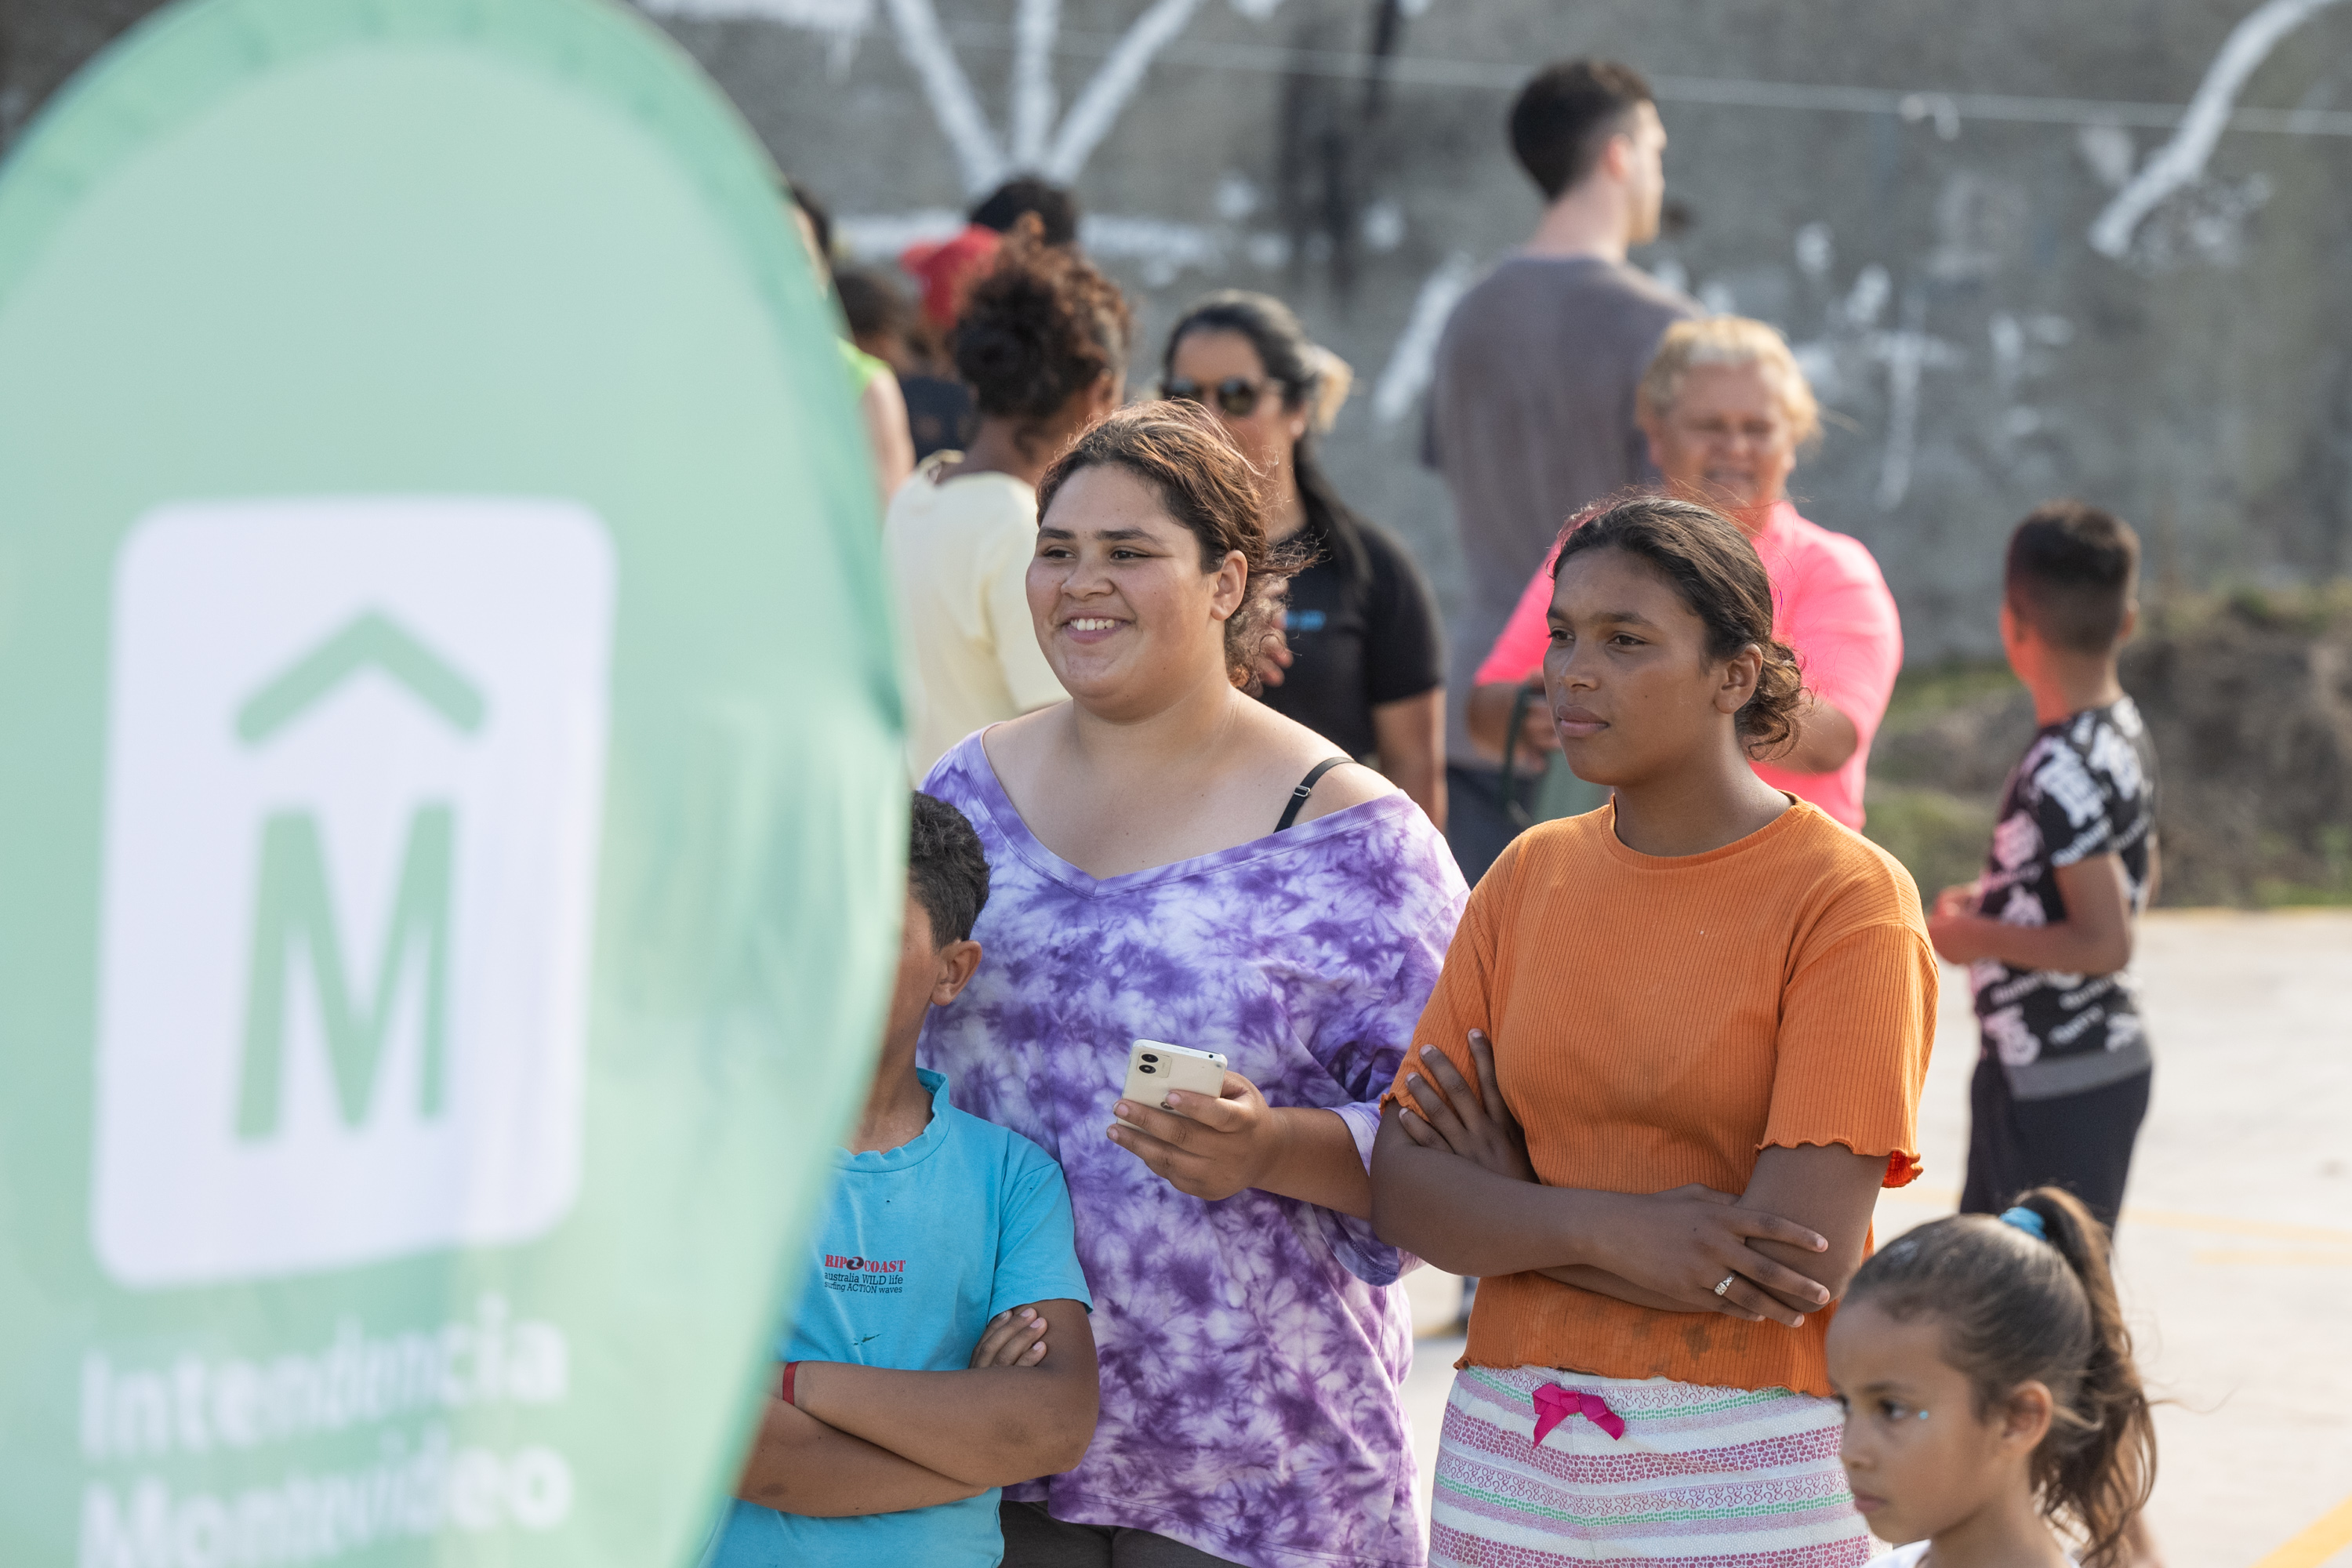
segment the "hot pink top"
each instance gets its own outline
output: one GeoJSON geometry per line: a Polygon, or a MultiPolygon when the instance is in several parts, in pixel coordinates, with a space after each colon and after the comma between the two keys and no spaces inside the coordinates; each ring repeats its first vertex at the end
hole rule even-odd
{"type": "MultiPolygon", "coordinates": [[[[1902,662],[1902,642],[1896,606],[1872,554],[1858,540],[1813,525],[1784,500],[1774,506],[1763,532],[1753,540],[1772,586],[1776,608],[1774,635],[1795,651],[1807,686],[1853,722],[1859,738],[1855,752],[1842,767],[1826,773],[1795,773],[1764,762],[1753,765],[1765,782],[1813,804],[1848,826],[1859,829],[1864,821],[1863,800],[1868,753],[1902,662]]],[[[1521,682],[1538,670],[1549,639],[1547,616],[1553,589],[1551,568],[1559,549],[1557,542],[1526,589],[1475,679],[1477,684],[1521,682]]]]}

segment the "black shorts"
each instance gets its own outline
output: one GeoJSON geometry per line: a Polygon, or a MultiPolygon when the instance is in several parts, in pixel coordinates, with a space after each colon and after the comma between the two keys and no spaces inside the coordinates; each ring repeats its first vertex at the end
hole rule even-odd
{"type": "Polygon", "coordinates": [[[2039,1185],[2058,1185],[2075,1194],[2111,1230],[2121,1206],[2136,1139],[2148,1105],[2152,1071],[2089,1091],[2044,1100],[2014,1100],[2000,1064],[1990,1056],[1979,1058],[1971,1085],[1971,1125],[1961,1213],[1997,1214],[2011,1205],[2018,1195],[2039,1185]]]}
{"type": "Polygon", "coordinates": [[[1003,1568],[1238,1568],[1235,1564],[1167,1537],[1138,1529],[1069,1523],[1052,1518],[1044,1504],[1005,1500],[999,1505],[1004,1544],[1003,1568]]]}

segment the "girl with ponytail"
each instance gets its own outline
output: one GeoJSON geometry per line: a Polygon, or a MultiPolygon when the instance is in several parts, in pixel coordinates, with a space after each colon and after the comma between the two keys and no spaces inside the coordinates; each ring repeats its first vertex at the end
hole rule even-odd
{"type": "Polygon", "coordinates": [[[1842,1457],[1857,1505],[1880,1538],[1907,1543],[1872,1568],[2118,1568],[2154,1558],[2139,1516],[2153,1486],[2156,1457],[2153,1426],[2109,1269],[2107,1233],[2072,1194],[2047,1185],[2027,1194],[2000,1216],[1954,1215],[1911,1231],[1881,1250],[1856,1274],[1827,1338],[1830,1378],[1847,1414],[1842,1457]]]}

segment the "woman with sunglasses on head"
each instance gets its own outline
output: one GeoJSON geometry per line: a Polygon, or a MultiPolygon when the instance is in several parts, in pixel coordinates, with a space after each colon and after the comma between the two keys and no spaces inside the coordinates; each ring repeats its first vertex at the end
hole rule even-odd
{"type": "Polygon", "coordinates": [[[1212,416],[1188,402],[1153,402],[1117,412],[1082,435],[1039,483],[1043,511],[1026,584],[1037,637],[1071,699],[963,739],[922,786],[971,818],[990,861],[990,898],[972,933],[989,955],[970,986],[926,1024],[920,1062],[949,1076],[958,1107],[1017,1131],[1056,1155],[1068,1183],[1100,1363],[1101,1414],[1091,1447],[1073,1470],[1004,1492],[1006,1568],[1421,1567],[1416,1479],[1399,1392],[1412,1352],[1400,1256],[1371,1235],[1367,1166],[1379,1093],[1391,1079],[1451,938],[1466,889],[1443,837],[1396,787],[1246,693],[1284,559],[1266,543],[1260,479],[1212,416]],[[1122,1099],[1130,1047],[1159,1041],[1225,1058],[1220,1092],[1122,1099]]]}
{"type": "Polygon", "coordinates": [[[1348,394],[1352,373],[1337,356],[1313,343],[1289,308],[1264,294],[1226,289],[1194,303],[1171,331],[1162,358],[1162,395],[1206,405],[1268,486],[1268,531],[1274,542],[1297,542],[1313,559],[1290,579],[1283,639],[1270,644],[1260,662],[1264,702],[1324,736],[1353,757],[1371,761],[1443,829],[1445,822],[1443,660],[1441,625],[1429,587],[1410,554],[1388,533],[1355,515],[1340,499],[1316,458],[1315,437],[1328,428],[1348,394]]]}
{"type": "Polygon", "coordinates": [[[1819,809],[1759,778],[1751,761],[1790,742],[1805,695],[1790,649],[1774,637],[1772,589],[1756,552],[1732,520],[1688,500],[1641,496],[1578,519],[1559,549],[1542,667],[1549,714],[1575,773],[1614,792],[1609,805],[1520,834],[1478,883],[1384,1114],[1373,1161],[1374,1222],[1382,1238],[1451,1270],[1482,1277],[1434,1468],[1433,1564],[1735,1563],[1752,1568],[1860,1568],[1871,1548],[1843,1475],[1823,1342],[1832,1305],[1866,1256],[1875,1194],[1918,1173],[1917,1106],[1934,1029],[1938,976],[1914,882],[1897,861],[1819,809]]]}
{"type": "Polygon", "coordinates": [[[1074,251],[1044,244],[1039,226],[1030,218],[1004,244],[992,268],[970,289],[950,344],[958,372],[973,392],[981,417],[967,450],[937,452],[923,461],[892,497],[884,520],[884,546],[910,666],[908,755],[911,775],[919,778],[950,747],[975,730],[1058,700],[1064,696],[1030,624],[1024,581],[1035,543],[1037,479],[1070,439],[1120,402],[1133,323],[1118,289],[1074,251]]]}

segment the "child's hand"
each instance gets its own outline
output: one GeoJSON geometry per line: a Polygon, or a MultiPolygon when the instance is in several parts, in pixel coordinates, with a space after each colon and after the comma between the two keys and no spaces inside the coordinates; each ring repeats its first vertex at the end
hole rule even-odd
{"type": "Polygon", "coordinates": [[[1002,1311],[991,1320],[969,1363],[971,1369],[999,1367],[1034,1367],[1045,1358],[1047,1321],[1032,1305],[1002,1311]]]}
{"type": "Polygon", "coordinates": [[[1981,893],[1981,882],[1972,881],[1969,883],[1945,887],[1937,896],[1930,910],[1931,917],[1937,919],[1977,912],[1981,893]]]}
{"type": "Polygon", "coordinates": [[[2000,925],[1969,911],[1943,912],[1943,898],[1938,898],[1938,911],[1926,922],[1932,945],[1942,959],[1957,964],[1969,964],[1979,959],[1993,955],[1987,933],[2000,931],[2000,925]]]}
{"type": "Polygon", "coordinates": [[[1418,1071],[1409,1074],[1406,1082],[1416,1104],[1427,1108],[1425,1116],[1412,1105],[1400,1107],[1400,1124],[1409,1138],[1423,1148],[1443,1148],[1510,1180],[1538,1181],[1526,1151],[1523,1134],[1506,1106],[1498,1088],[1490,1041],[1482,1031],[1472,1030],[1466,1038],[1479,1082],[1475,1092],[1449,1058],[1440,1052],[1421,1049],[1418,1071]],[[1433,1086],[1444,1096],[1427,1092],[1433,1086]]]}

